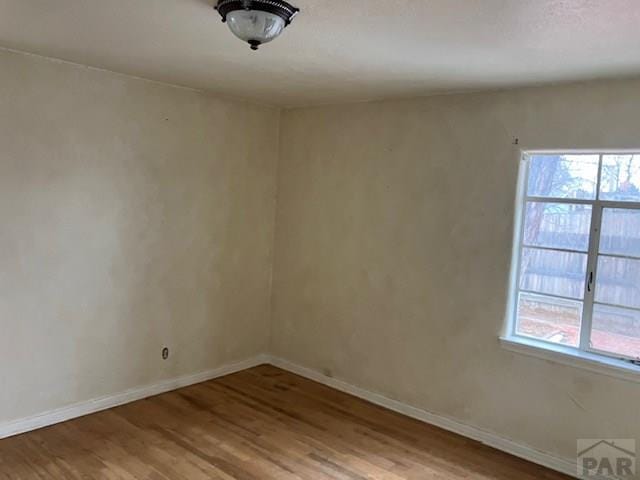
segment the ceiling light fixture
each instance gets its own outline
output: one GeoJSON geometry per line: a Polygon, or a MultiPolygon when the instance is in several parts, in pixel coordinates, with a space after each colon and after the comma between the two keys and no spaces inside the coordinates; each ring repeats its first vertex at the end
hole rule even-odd
{"type": "Polygon", "coordinates": [[[299,11],[299,9],[282,0],[219,0],[215,8],[222,17],[222,21],[227,23],[233,34],[250,45],[252,50],[257,50],[260,45],[271,41],[280,35],[286,26],[288,26],[299,11]]]}

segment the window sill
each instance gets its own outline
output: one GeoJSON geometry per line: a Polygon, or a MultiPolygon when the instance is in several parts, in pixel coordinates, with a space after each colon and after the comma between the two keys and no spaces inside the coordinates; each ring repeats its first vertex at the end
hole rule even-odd
{"type": "Polygon", "coordinates": [[[500,343],[503,348],[510,351],[578,368],[632,382],[640,383],[640,367],[628,362],[570,348],[520,337],[500,337],[500,343]]]}

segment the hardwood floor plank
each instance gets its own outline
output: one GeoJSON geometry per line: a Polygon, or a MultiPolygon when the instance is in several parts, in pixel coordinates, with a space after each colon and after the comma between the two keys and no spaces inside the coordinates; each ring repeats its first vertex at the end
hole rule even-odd
{"type": "Polygon", "coordinates": [[[557,480],[569,478],[465,438],[399,414],[271,366],[266,365],[4,440],[0,440],[0,480],[37,480],[41,479],[98,480],[390,480],[557,480]]]}

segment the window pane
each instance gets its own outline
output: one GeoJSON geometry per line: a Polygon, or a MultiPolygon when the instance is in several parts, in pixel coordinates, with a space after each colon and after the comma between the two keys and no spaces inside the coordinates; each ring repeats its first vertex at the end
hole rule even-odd
{"type": "Polygon", "coordinates": [[[636,358],[640,357],[640,312],[621,308],[599,305],[595,305],[593,314],[591,338],[591,346],[595,349],[622,355],[627,357],[636,358]]]}
{"type": "Polygon", "coordinates": [[[600,256],[598,260],[598,267],[596,289],[596,302],[640,308],[640,260],[635,260],[611,257],[600,256]]]}
{"type": "Polygon", "coordinates": [[[527,194],[530,196],[584,199],[595,199],[596,195],[599,155],[534,155],[530,156],[527,194]]]}
{"type": "Polygon", "coordinates": [[[524,293],[521,293],[519,297],[518,311],[517,334],[551,342],[575,347],[579,346],[580,330],[580,325],[582,314],[582,302],[565,300],[524,293]]]}
{"type": "Polygon", "coordinates": [[[600,252],[603,253],[640,257],[640,210],[624,209],[614,209],[607,208],[603,209],[602,230],[600,244],[600,252]]]}
{"type": "Polygon", "coordinates": [[[627,201],[640,202],[640,155],[604,155],[603,159],[600,198],[604,200],[619,201],[627,201]]]}
{"type": "Polygon", "coordinates": [[[535,202],[528,202],[526,207],[524,231],[524,241],[526,245],[586,251],[588,250],[592,208],[590,205],[567,204],[535,202]]]}
{"type": "Polygon", "coordinates": [[[587,255],[585,254],[535,249],[531,248],[523,248],[521,264],[521,271],[520,288],[525,290],[580,299],[584,298],[587,262],[587,255]]]}

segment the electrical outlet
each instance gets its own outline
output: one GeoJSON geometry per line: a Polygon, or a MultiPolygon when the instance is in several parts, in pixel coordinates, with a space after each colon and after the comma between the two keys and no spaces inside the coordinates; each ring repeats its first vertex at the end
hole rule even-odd
{"type": "Polygon", "coordinates": [[[169,351],[168,347],[164,347],[162,350],[162,358],[163,360],[167,360],[169,356],[169,351]]]}

